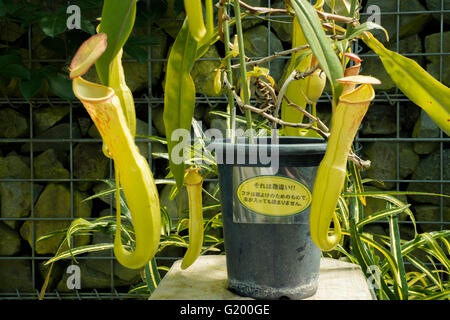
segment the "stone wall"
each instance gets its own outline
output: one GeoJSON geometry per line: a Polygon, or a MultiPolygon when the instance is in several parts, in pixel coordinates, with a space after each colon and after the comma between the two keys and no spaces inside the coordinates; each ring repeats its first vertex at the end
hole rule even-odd
{"type": "MultiPolygon", "coordinates": [[[[29,292],[33,289],[32,276],[38,279],[34,286],[39,289],[48,269],[41,264],[55,253],[59,238],[36,243],[35,239],[47,233],[67,227],[73,217],[87,217],[94,218],[110,214],[110,201],[108,197],[85,202],[80,201],[102,190],[107,186],[95,180],[112,177],[110,161],[103,156],[98,132],[82,107],[77,103],[69,104],[54,98],[48,88],[43,88],[32,105],[14,99],[21,97],[16,83],[2,89],[3,95],[16,101],[7,103],[7,98],[1,99],[0,110],[0,241],[0,292],[29,292]],[[36,262],[33,266],[30,257],[34,257],[36,262]]],[[[402,98],[392,81],[382,67],[381,62],[362,46],[363,68],[362,73],[380,78],[383,84],[377,87],[377,97],[362,125],[359,137],[362,157],[372,160],[372,167],[363,173],[363,177],[385,181],[383,184],[372,182],[368,190],[420,191],[450,194],[450,184],[409,182],[415,180],[450,180],[449,142],[419,140],[441,137],[441,132],[425,113],[412,103],[402,98]]],[[[440,0],[400,0],[401,12],[420,11],[424,13],[400,16],[398,29],[396,15],[382,15],[381,22],[389,31],[391,41],[387,46],[411,57],[448,86],[450,85],[450,22],[445,14],[442,35],[439,14],[429,12],[440,8],[440,0]]],[[[124,65],[127,81],[137,100],[138,134],[165,136],[162,114],[162,90],[166,58],[181,22],[164,20],[153,25],[152,36],[158,39],[159,44],[152,46],[150,67],[128,59],[124,65]],[[151,82],[152,97],[148,99],[148,88],[151,82]]],[[[218,43],[208,51],[203,60],[196,63],[192,72],[199,99],[194,115],[206,127],[225,128],[225,120],[209,111],[224,111],[224,97],[213,97],[213,71],[219,64],[218,58],[223,55],[223,47],[218,43]]],[[[250,57],[262,57],[274,52],[290,48],[290,20],[281,17],[273,19],[269,24],[261,19],[250,19],[244,23],[246,52],[250,57]]],[[[111,260],[112,251],[105,254],[92,253],[85,259],[80,259],[82,288],[109,288],[112,280],[115,287],[127,287],[139,281],[139,273],[125,269],[111,260]]],[[[445,221],[450,221],[450,202],[435,197],[403,196],[399,199],[411,202],[417,220],[432,222],[419,224],[419,232],[440,229],[441,212],[445,221]]],[[[44,36],[33,29],[32,46],[34,58],[43,60],[55,58],[54,53],[44,45],[44,36]]],[[[62,292],[67,291],[67,262],[55,268],[55,277],[50,286],[62,292]]],[[[11,43],[23,41],[27,31],[11,21],[8,34],[1,33],[1,40],[11,43]]],[[[169,199],[170,186],[160,186],[161,201],[174,215],[178,210],[178,203],[169,199]]],[[[280,79],[286,67],[287,59],[278,59],[270,63],[271,74],[276,79],[280,79]]],[[[397,12],[396,1],[368,0],[365,6],[377,4],[383,12],[397,12]]],[[[161,178],[167,174],[167,160],[155,157],[152,162],[156,177],[161,178]]],[[[80,244],[107,242],[112,240],[98,235],[75,240],[80,244]]],[[[325,96],[319,103],[319,113],[328,122],[330,106],[325,96]]],[[[368,200],[367,214],[383,209],[383,202],[368,200]]],[[[402,224],[402,234],[406,239],[412,235],[411,224],[402,224]]],[[[166,153],[164,145],[152,143],[152,152],[166,153]]],[[[139,144],[144,155],[149,156],[148,143],[139,144]]],[[[385,225],[378,225],[373,232],[386,233],[385,225]]],[[[253,5],[266,5],[266,1],[246,1],[253,5]]],[[[273,7],[283,7],[283,1],[272,1],[273,7]]],[[[450,10],[450,1],[445,0],[445,8],[450,10]]],[[[385,36],[381,33],[376,33],[380,40],[385,36]]],[[[95,79],[92,71],[87,78],[95,79]]],[[[137,28],[136,34],[146,30],[137,28]]]]}

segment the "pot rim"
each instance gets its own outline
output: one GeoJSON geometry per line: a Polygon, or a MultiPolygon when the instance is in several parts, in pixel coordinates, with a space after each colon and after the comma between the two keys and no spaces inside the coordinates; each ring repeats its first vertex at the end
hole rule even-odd
{"type": "Polygon", "coordinates": [[[270,153],[276,148],[280,155],[296,155],[319,154],[324,154],[326,151],[327,143],[324,139],[309,137],[297,137],[285,136],[277,137],[278,143],[273,145],[270,136],[265,136],[263,137],[255,137],[256,143],[251,144],[247,143],[248,139],[247,137],[237,137],[237,142],[232,142],[228,139],[217,140],[212,143],[212,146],[216,149],[225,151],[233,149],[236,152],[256,152],[265,146],[267,147],[267,151],[270,153]]]}

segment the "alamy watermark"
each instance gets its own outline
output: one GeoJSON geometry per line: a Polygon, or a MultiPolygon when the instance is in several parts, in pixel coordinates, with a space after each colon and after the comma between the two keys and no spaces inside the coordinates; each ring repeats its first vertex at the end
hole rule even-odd
{"type": "Polygon", "coordinates": [[[71,15],[67,18],[66,23],[66,25],[69,30],[76,29],[81,29],[81,10],[79,6],[77,5],[71,5],[67,7],[66,13],[71,15]]]}
{"type": "Polygon", "coordinates": [[[366,12],[369,14],[371,14],[367,20],[367,22],[371,22],[381,25],[381,8],[377,5],[370,5],[369,7],[368,5],[366,12]]]}
{"type": "Polygon", "coordinates": [[[71,265],[67,268],[66,273],[70,274],[68,277],[66,281],[67,288],[71,290],[80,289],[81,289],[81,271],[79,266],[77,265],[71,265]]]}
{"type": "Polygon", "coordinates": [[[270,166],[275,173],[279,168],[279,139],[278,130],[272,130],[270,136],[257,136],[257,132],[253,129],[243,130],[244,129],[227,130],[225,137],[220,129],[211,128],[204,131],[201,137],[195,137],[192,139],[191,132],[184,129],[177,129],[173,131],[170,138],[174,145],[171,151],[171,161],[176,164],[186,163],[192,160],[192,150],[195,156],[194,163],[202,163],[209,154],[214,154],[217,164],[239,165],[240,164],[257,164],[265,166],[270,166]],[[250,135],[254,137],[254,143],[248,143],[250,135]],[[226,137],[234,137],[230,139],[226,137]]]}
{"type": "Polygon", "coordinates": [[[366,280],[369,287],[369,288],[374,289],[380,289],[381,270],[379,266],[377,265],[369,265],[366,271],[366,275],[368,275],[367,280],[366,280]]]}

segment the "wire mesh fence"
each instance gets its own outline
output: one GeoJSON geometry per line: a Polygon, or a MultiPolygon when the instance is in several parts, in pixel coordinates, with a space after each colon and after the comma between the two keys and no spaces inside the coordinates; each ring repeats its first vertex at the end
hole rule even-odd
{"type": "MultiPolygon", "coordinates": [[[[98,179],[114,179],[113,162],[102,156],[100,138],[80,103],[45,94],[27,100],[12,90],[2,90],[0,101],[0,117],[6,132],[0,124],[0,235],[0,244],[5,248],[0,255],[0,299],[37,299],[48,269],[42,264],[54,255],[54,244],[45,245],[35,242],[37,238],[48,232],[64,228],[78,216],[93,220],[103,215],[114,214],[113,196],[88,202],[79,201],[103,189],[98,179]]],[[[361,42],[354,45],[354,51],[369,62],[362,73],[379,77],[385,84],[377,91],[375,100],[356,140],[360,156],[372,159],[373,167],[364,177],[382,180],[384,184],[373,183],[372,190],[416,191],[450,194],[449,145],[450,139],[438,129],[430,124],[425,115],[398,90],[381,70],[381,63],[361,42]]],[[[380,23],[385,25],[391,35],[390,48],[416,60],[444,84],[449,85],[450,23],[446,17],[450,12],[450,5],[448,1],[376,1],[369,0],[362,3],[361,17],[363,21],[372,16],[369,6],[378,5],[380,9],[380,23]]],[[[155,51],[149,46],[146,61],[139,63],[128,57],[130,74],[143,78],[134,91],[136,109],[139,121],[137,139],[154,172],[159,172],[162,178],[166,172],[167,163],[151,156],[159,146],[143,136],[165,135],[162,122],[164,68],[174,29],[183,19],[162,18],[156,23],[138,29],[145,36],[163,37],[164,48],[155,51]]],[[[115,260],[113,252],[110,248],[102,253],[90,253],[77,258],[83,273],[84,287],[74,290],[67,287],[69,259],[57,271],[60,277],[44,297],[50,299],[110,299],[147,298],[145,294],[129,294],[130,288],[139,282],[140,272],[126,272],[115,260]]],[[[269,18],[247,17],[246,34],[251,36],[259,50],[248,50],[250,58],[257,59],[281,49],[289,49],[289,17],[285,15],[273,15],[269,18]]],[[[220,126],[222,119],[209,116],[209,111],[226,110],[227,97],[208,95],[211,69],[217,67],[222,48],[219,43],[213,51],[207,53],[194,68],[196,86],[199,88],[196,101],[196,118],[208,126],[220,126]]],[[[423,231],[448,229],[450,222],[450,206],[444,198],[407,197],[416,204],[413,209],[419,226],[423,231]]],[[[45,56],[43,47],[36,44],[39,26],[29,25],[19,40],[24,63],[30,67],[39,64],[67,63],[71,57],[45,56]]],[[[319,101],[319,113],[326,121],[331,98],[330,92],[325,92],[319,101]]],[[[268,67],[281,76],[289,57],[280,57],[268,63],[268,67]]],[[[173,250],[157,258],[160,263],[168,265],[181,257],[181,251],[173,250]]],[[[10,19],[0,17],[1,35],[14,32],[10,19]]],[[[283,1],[248,1],[254,5],[281,6],[283,1]]],[[[412,222],[404,218],[402,233],[411,235],[412,222]]],[[[52,8],[67,7],[67,2],[53,1],[52,8]]],[[[11,45],[5,35],[1,42],[7,46],[11,45]]],[[[93,239],[85,241],[112,241],[112,236],[108,239],[93,239]]],[[[166,205],[176,206],[166,197],[166,205]]],[[[386,227],[381,224],[378,231],[385,232],[386,227]]],[[[377,203],[371,203],[372,210],[376,210],[377,203]]]]}

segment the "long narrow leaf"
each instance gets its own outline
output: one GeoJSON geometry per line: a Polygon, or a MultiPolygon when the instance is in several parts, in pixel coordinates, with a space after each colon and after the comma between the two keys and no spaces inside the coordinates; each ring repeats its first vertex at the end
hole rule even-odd
{"type": "Polygon", "coordinates": [[[341,213],[340,218],[341,223],[343,228],[345,229],[349,229],[349,209],[346,202],[345,201],[342,197],[339,197],[338,200],[337,207],[339,208],[341,213]]]}
{"type": "Polygon", "coordinates": [[[425,300],[446,300],[450,299],[450,289],[448,289],[444,291],[439,293],[427,295],[424,299],[425,300]]]}
{"type": "MultiPolygon", "coordinates": [[[[406,280],[406,273],[405,271],[403,257],[401,253],[400,234],[398,223],[398,215],[390,215],[388,218],[389,223],[389,227],[391,242],[391,251],[396,263],[398,267],[397,270],[397,274],[396,278],[401,280],[397,284],[400,288],[399,292],[402,299],[405,300],[408,298],[408,286],[406,280]]],[[[388,209],[390,209],[392,205],[387,204],[388,209]]]]}
{"type": "Polygon", "coordinates": [[[375,23],[371,22],[366,22],[364,23],[359,25],[354,28],[350,32],[346,34],[346,39],[350,40],[355,38],[363,34],[363,33],[372,29],[380,29],[384,31],[386,35],[387,40],[389,40],[388,34],[386,30],[381,26],[375,23]]]}
{"type": "MultiPolygon", "coordinates": [[[[427,240],[424,236],[423,232],[413,239],[402,244],[402,254],[405,255],[410,253],[414,250],[419,249],[423,247],[427,244],[427,240]]],[[[428,242],[430,238],[436,240],[436,239],[445,238],[449,238],[450,236],[450,230],[443,230],[439,231],[427,232],[428,238],[428,242]]]]}
{"type": "Polygon", "coordinates": [[[89,201],[94,199],[103,197],[108,195],[116,193],[115,192],[115,188],[107,188],[109,189],[105,189],[97,193],[82,200],[82,202],[84,202],[89,201]]]}
{"type": "Polygon", "coordinates": [[[390,216],[397,215],[403,212],[408,208],[411,206],[409,204],[404,206],[391,208],[377,212],[363,219],[356,224],[357,228],[360,228],[365,225],[385,218],[390,216]]]}
{"type": "MultiPolygon", "coordinates": [[[[290,60],[285,77],[288,78],[294,70],[298,70],[300,72],[304,72],[311,67],[312,57],[312,52],[309,48],[304,50],[293,53],[290,60]]],[[[299,79],[301,80],[292,81],[287,88],[285,94],[291,101],[293,103],[302,108],[306,108],[306,99],[304,93],[306,91],[307,81],[306,79],[299,79]]],[[[287,101],[283,99],[281,106],[281,119],[287,122],[301,123],[303,122],[304,114],[292,107],[288,105],[287,101]]],[[[292,22],[292,47],[298,47],[307,45],[307,41],[297,18],[295,16],[292,22]]],[[[290,136],[298,136],[300,133],[299,129],[286,126],[284,129],[285,135],[290,136]]]]}
{"type": "Polygon", "coordinates": [[[430,249],[430,251],[434,257],[438,259],[446,268],[448,270],[450,270],[450,262],[449,258],[445,255],[445,253],[435,239],[427,233],[422,233],[421,236],[425,240],[427,244],[430,249]]]}
{"type": "Polygon", "coordinates": [[[427,277],[436,285],[443,290],[441,280],[440,282],[439,276],[435,275],[424,263],[415,257],[411,255],[405,255],[405,258],[415,267],[427,277]]]}
{"type": "Polygon", "coordinates": [[[180,140],[172,140],[172,133],[178,129],[183,129],[189,132],[194,111],[195,105],[195,86],[192,78],[190,72],[194,64],[197,51],[197,43],[189,32],[188,23],[186,18],[182,28],[179,32],[171,50],[167,64],[165,87],[163,119],[166,131],[170,167],[178,188],[180,191],[183,185],[185,167],[182,155],[178,154],[174,156],[180,159],[174,159],[173,149],[180,140]]]}
{"type": "Polygon", "coordinates": [[[411,271],[407,273],[407,280],[409,288],[411,288],[418,283],[423,286],[425,287],[428,286],[429,283],[426,278],[427,276],[426,274],[416,271],[411,271]]]}
{"type": "MultiPolygon", "coordinates": [[[[354,228],[352,232],[343,231],[342,234],[352,236],[355,242],[352,241],[352,245],[356,244],[358,249],[362,247],[361,243],[367,244],[374,248],[384,256],[386,263],[394,276],[399,274],[396,271],[398,267],[397,266],[395,260],[392,255],[388,250],[378,243],[372,239],[368,238],[368,237],[361,234],[356,235],[356,230],[355,232],[354,228]]],[[[390,291],[392,290],[387,290],[387,287],[384,287],[385,294],[389,296],[390,299],[401,299],[395,292],[390,291]]],[[[367,256],[366,260],[362,262],[368,266],[372,264],[367,264],[367,256]]],[[[384,282],[383,278],[380,279],[382,287],[384,282]]],[[[357,251],[360,253],[363,253],[362,249],[357,251]]],[[[400,279],[397,278],[396,281],[400,283],[400,279]]],[[[351,224],[352,228],[352,221],[351,224]]]]}
{"type": "Polygon", "coordinates": [[[95,64],[99,79],[103,85],[107,85],[109,77],[109,67],[112,61],[119,51],[124,45],[128,38],[134,25],[136,13],[136,0],[109,0],[104,2],[102,12],[102,20],[100,24],[99,33],[107,33],[107,49],[97,61],[95,64]]]}
{"type": "MultiPolygon", "coordinates": [[[[350,232],[343,231],[342,234],[350,236],[352,245],[352,253],[356,258],[364,273],[364,275],[370,266],[374,265],[373,261],[369,257],[366,252],[365,245],[362,240],[359,233],[356,232],[356,228],[353,218],[350,222],[350,232]]],[[[383,298],[383,294],[387,296],[390,300],[397,299],[395,293],[390,290],[382,277],[376,277],[375,279],[380,290],[380,298],[383,298]]]]}
{"type": "Polygon", "coordinates": [[[413,102],[422,108],[447,135],[450,135],[450,89],[435,79],[413,60],[387,49],[368,32],[363,35],[363,40],[380,58],[386,70],[399,89],[413,102]]]}
{"type": "Polygon", "coordinates": [[[153,257],[145,266],[145,278],[147,285],[148,289],[152,294],[159,284],[161,280],[160,275],[158,271],[155,257],[153,257]]]}
{"type": "Polygon", "coordinates": [[[450,195],[439,194],[435,193],[420,192],[400,191],[366,191],[362,193],[354,192],[343,192],[342,195],[344,197],[352,197],[367,196],[388,195],[413,195],[428,196],[432,196],[450,198],[450,195]]]}
{"type": "Polygon", "coordinates": [[[114,245],[113,243],[102,243],[98,244],[82,246],[69,250],[65,251],[60,254],[55,256],[47,261],[46,261],[44,265],[47,265],[56,261],[67,258],[73,256],[90,252],[100,251],[110,249],[112,249],[114,245]]]}
{"type": "MultiPolygon", "coordinates": [[[[92,223],[82,218],[78,218],[73,221],[72,222],[67,230],[66,236],[65,240],[70,252],[72,253],[71,245],[71,239],[73,235],[78,232],[92,229],[93,225],[92,223]]],[[[73,254],[72,254],[72,258],[75,262],[76,260],[73,254]]]]}
{"type": "Polygon", "coordinates": [[[313,6],[306,0],[291,0],[291,5],[294,10],[306,39],[322,69],[328,77],[333,93],[333,98],[336,105],[343,89],[343,85],[336,80],[344,76],[341,64],[333,48],[333,44],[326,35],[323,29],[319,18],[313,6]]]}
{"type": "Polygon", "coordinates": [[[450,244],[449,239],[445,238],[442,238],[441,240],[445,246],[447,251],[447,254],[450,255],[450,244]]]}
{"type": "MultiPolygon", "coordinates": [[[[363,195],[367,197],[370,197],[385,200],[399,207],[405,206],[407,204],[392,196],[397,195],[415,195],[426,196],[424,195],[433,196],[446,197],[450,197],[450,196],[446,195],[430,193],[418,192],[393,191],[367,191],[359,193],[356,192],[352,193],[344,192],[341,197],[355,197],[363,195]]],[[[417,235],[417,227],[414,215],[410,208],[406,208],[404,211],[410,218],[413,224],[414,230],[417,235]]]]}

